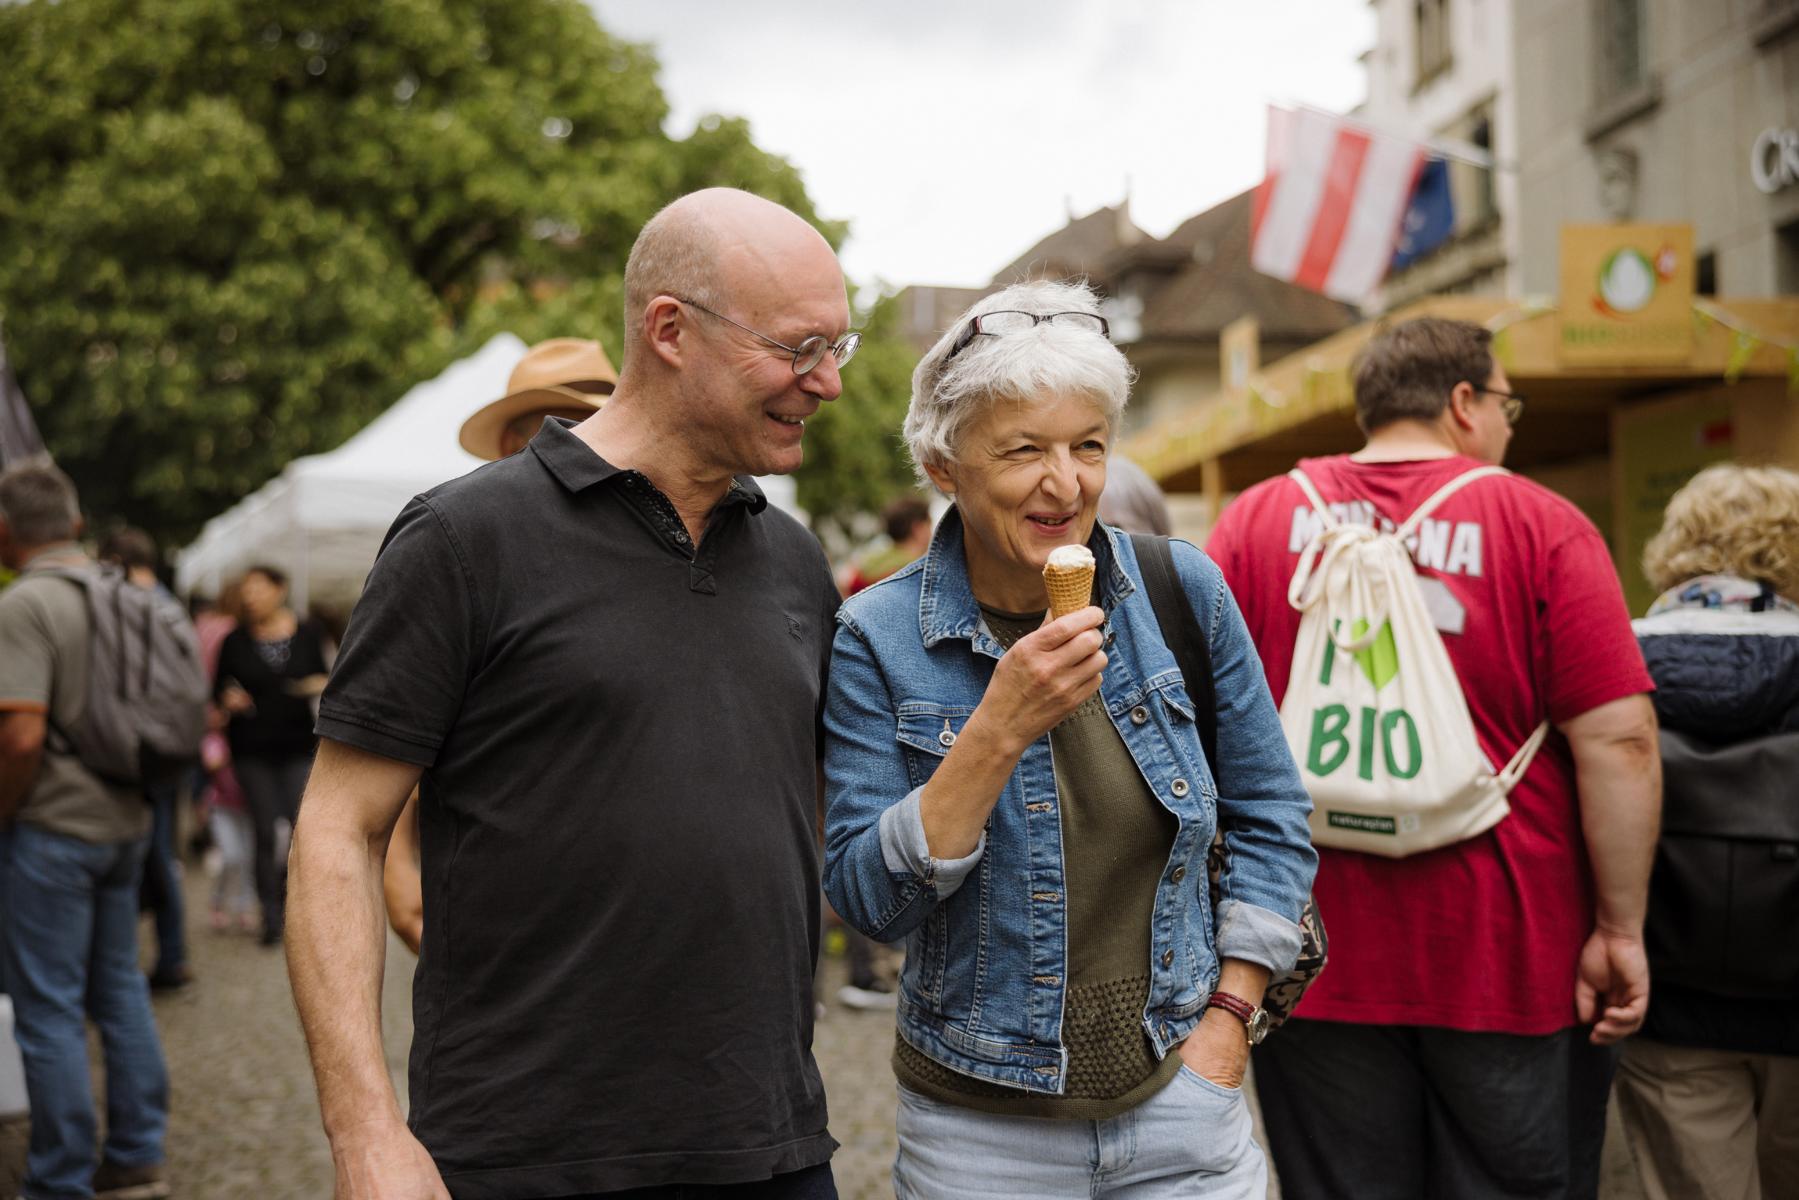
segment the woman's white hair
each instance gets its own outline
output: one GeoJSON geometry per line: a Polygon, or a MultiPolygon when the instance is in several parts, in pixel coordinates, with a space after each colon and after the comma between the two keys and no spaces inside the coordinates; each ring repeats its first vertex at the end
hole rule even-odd
{"type": "Polygon", "coordinates": [[[1041,322],[1027,330],[974,339],[951,359],[951,350],[976,315],[1001,310],[1017,310],[1040,315],[1062,312],[1100,313],[1098,297],[1088,284],[1038,281],[1012,285],[975,303],[955,321],[916,366],[903,435],[920,478],[929,484],[925,465],[942,466],[955,462],[959,439],[966,426],[997,402],[1026,403],[1055,396],[1083,396],[1095,403],[1115,431],[1136,373],[1112,341],[1091,329],[1063,323],[1041,322]]]}

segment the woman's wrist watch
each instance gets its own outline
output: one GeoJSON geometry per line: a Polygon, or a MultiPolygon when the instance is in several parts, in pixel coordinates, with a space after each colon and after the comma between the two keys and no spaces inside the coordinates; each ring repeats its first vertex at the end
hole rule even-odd
{"type": "Polygon", "coordinates": [[[1207,1004],[1207,1008],[1219,1008],[1240,1019],[1245,1024],[1247,1040],[1250,1045],[1261,1044],[1270,1028],[1270,1017],[1265,1009],[1233,994],[1214,990],[1207,1004]]]}

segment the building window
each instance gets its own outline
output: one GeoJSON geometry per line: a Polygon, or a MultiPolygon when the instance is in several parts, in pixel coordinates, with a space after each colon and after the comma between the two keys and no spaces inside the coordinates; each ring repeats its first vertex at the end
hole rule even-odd
{"type": "Polygon", "coordinates": [[[1751,37],[1757,46],[1766,46],[1799,29],[1799,0],[1761,0],[1751,16],[1751,37]]]}
{"type": "Polygon", "coordinates": [[[1717,296],[1717,281],[1716,256],[1714,252],[1707,251],[1697,257],[1695,265],[1695,294],[1708,297],[1717,296]]]}
{"type": "Polygon", "coordinates": [[[1777,232],[1776,292],[1782,295],[1799,294],[1799,220],[1780,227],[1777,232]]]}
{"type": "MultiPolygon", "coordinates": [[[[1471,226],[1483,225],[1497,215],[1494,181],[1496,167],[1490,165],[1484,169],[1476,169],[1473,182],[1474,186],[1470,190],[1471,226]]],[[[1490,107],[1484,107],[1473,114],[1468,140],[1491,157],[1493,153],[1492,117],[1490,107]]]]}
{"type": "Polygon", "coordinates": [[[1645,26],[1645,0],[1596,0],[1598,6],[1596,35],[1598,44],[1597,99],[1602,102],[1618,98],[1643,87],[1646,83],[1645,26]]]}
{"type": "Polygon", "coordinates": [[[1451,42],[1449,20],[1449,0],[1415,0],[1416,86],[1421,87],[1449,67],[1451,60],[1451,42]]]}
{"type": "Polygon", "coordinates": [[[1099,310],[1107,320],[1112,340],[1117,343],[1133,343],[1142,337],[1141,319],[1144,308],[1142,297],[1135,288],[1127,288],[1102,298],[1099,310]]]}
{"type": "MultiPolygon", "coordinates": [[[[1493,168],[1479,166],[1460,158],[1451,158],[1448,165],[1455,215],[1455,234],[1458,238],[1473,234],[1487,227],[1499,218],[1493,168]]],[[[1450,141],[1465,143],[1492,156],[1493,150],[1494,101],[1490,99],[1479,103],[1439,130],[1450,141]]]]}

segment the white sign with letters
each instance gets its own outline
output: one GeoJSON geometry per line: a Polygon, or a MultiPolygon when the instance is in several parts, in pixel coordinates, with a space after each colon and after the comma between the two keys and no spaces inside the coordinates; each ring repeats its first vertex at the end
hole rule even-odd
{"type": "Polygon", "coordinates": [[[1751,154],[1751,174],[1756,187],[1764,193],[1772,195],[1799,181],[1799,130],[1770,128],[1763,131],[1755,140],[1751,154]]]}

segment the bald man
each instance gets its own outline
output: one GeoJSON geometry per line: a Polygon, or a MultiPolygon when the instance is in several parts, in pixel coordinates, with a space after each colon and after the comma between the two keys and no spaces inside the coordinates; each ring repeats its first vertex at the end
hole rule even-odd
{"type": "Polygon", "coordinates": [[[641,231],[626,268],[625,357],[613,397],[581,424],[552,419],[522,452],[419,496],[396,520],[354,613],[319,715],[320,750],[292,840],[287,955],[343,1200],[490,1200],[603,1195],[807,1199],[834,1197],[824,1095],[811,1051],[818,878],[814,833],[820,704],[837,594],[823,552],[805,528],[768,504],[751,477],[799,467],[806,419],[841,392],[839,369],[856,350],[841,271],[828,243],[791,212],[742,192],[709,189],[670,204],[641,231]],[[381,873],[390,828],[418,782],[425,928],[415,983],[409,1119],[402,1116],[382,1053],[378,1006],[384,943],[381,873]]]}

